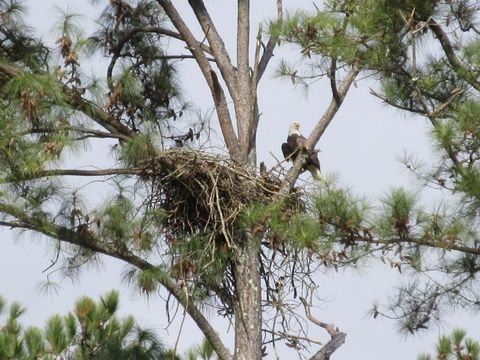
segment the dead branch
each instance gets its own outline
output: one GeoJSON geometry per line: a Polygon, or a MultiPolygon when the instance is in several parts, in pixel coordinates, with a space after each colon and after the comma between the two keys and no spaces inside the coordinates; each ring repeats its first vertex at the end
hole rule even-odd
{"type": "Polygon", "coordinates": [[[217,30],[202,0],[189,0],[189,3],[211,47],[213,56],[217,61],[218,66],[232,98],[236,100],[236,75],[231,60],[224,43],[217,30]]]}
{"type": "MultiPolygon", "coordinates": [[[[255,67],[254,72],[258,74],[254,78],[257,84],[263,75],[270,60],[273,56],[273,51],[278,41],[278,36],[271,36],[268,41],[266,46],[264,46],[264,50],[261,58],[258,63],[255,63],[255,67]]],[[[282,0],[277,0],[277,18],[281,21],[283,18],[283,5],[282,0]]]]}
{"type": "Polygon", "coordinates": [[[440,43],[449,62],[458,77],[459,77],[465,81],[474,88],[480,92],[480,84],[475,73],[468,70],[468,68],[462,63],[460,59],[456,56],[454,48],[447,34],[443,29],[440,24],[436,23],[432,18],[428,25],[433,32],[440,43]]]}
{"type": "MultiPolygon", "coordinates": [[[[189,51],[193,54],[208,85],[214,101],[218,116],[219,122],[226,145],[233,158],[240,158],[240,150],[238,140],[233,127],[233,123],[227,103],[225,94],[216,75],[209,62],[202,47],[202,44],[198,42],[193,34],[173,4],[170,0],[157,0],[185,42],[189,51]]],[[[217,56],[214,56],[218,61],[217,56]]]]}
{"type": "Polygon", "coordinates": [[[321,321],[315,318],[311,313],[311,306],[302,296],[300,299],[304,306],[307,318],[315,324],[325,329],[331,337],[331,339],[315,354],[309,360],[329,360],[331,355],[342,345],[344,344],[346,337],[346,333],[340,332],[339,329],[332,324],[328,324],[321,321]]]}

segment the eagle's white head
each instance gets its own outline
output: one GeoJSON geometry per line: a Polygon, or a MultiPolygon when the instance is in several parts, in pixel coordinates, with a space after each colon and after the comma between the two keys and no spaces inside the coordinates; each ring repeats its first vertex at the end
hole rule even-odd
{"type": "Polygon", "coordinates": [[[300,124],[299,122],[295,122],[291,124],[289,128],[289,136],[292,135],[296,134],[297,135],[301,135],[300,130],[299,132],[300,124]]]}

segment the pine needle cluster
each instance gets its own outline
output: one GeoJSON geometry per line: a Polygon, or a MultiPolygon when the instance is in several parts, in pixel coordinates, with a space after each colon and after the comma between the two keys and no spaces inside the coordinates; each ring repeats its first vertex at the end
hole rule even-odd
{"type": "Polygon", "coordinates": [[[445,335],[440,337],[437,344],[435,357],[426,354],[418,357],[418,360],[430,360],[434,359],[445,360],[476,360],[480,359],[480,343],[473,339],[466,337],[466,331],[459,329],[455,329],[449,337],[445,335]]]}
{"type": "MultiPolygon", "coordinates": [[[[19,360],[36,359],[83,359],[87,360],[100,359],[175,359],[164,347],[152,331],[140,328],[131,316],[121,319],[117,317],[119,295],[116,290],[108,293],[97,302],[88,297],[84,297],[77,300],[74,311],[64,316],[58,315],[53,315],[48,319],[44,328],[32,327],[24,328],[20,321],[20,317],[26,310],[17,303],[13,303],[9,306],[4,325],[0,334],[0,359],[15,359],[19,360]]],[[[0,297],[0,314],[6,312],[6,301],[0,297]]]]}

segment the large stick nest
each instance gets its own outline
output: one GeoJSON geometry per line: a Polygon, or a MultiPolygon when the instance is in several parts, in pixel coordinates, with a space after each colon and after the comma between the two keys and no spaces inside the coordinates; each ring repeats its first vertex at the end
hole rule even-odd
{"type": "MultiPolygon", "coordinates": [[[[176,149],[163,152],[145,165],[142,177],[152,183],[151,205],[158,209],[162,209],[166,215],[163,223],[166,240],[173,242],[186,238],[196,234],[208,235],[209,239],[214,241],[215,245],[232,247],[240,240],[235,231],[242,211],[245,207],[255,204],[270,204],[278,199],[281,181],[276,175],[266,172],[258,176],[250,170],[223,156],[208,154],[192,150],[181,150],[176,149]]],[[[290,194],[285,204],[286,208],[295,209],[303,209],[302,194],[298,191],[290,194]]]]}

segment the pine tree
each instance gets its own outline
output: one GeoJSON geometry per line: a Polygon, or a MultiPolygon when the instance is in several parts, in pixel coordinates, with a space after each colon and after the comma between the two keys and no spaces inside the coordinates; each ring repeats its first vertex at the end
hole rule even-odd
{"type": "MultiPolygon", "coordinates": [[[[103,359],[176,359],[169,350],[165,349],[152,331],[139,327],[132,316],[120,320],[116,315],[119,303],[119,295],[117,291],[112,291],[103,296],[97,303],[90,298],[86,297],[81,298],[76,302],[74,311],[64,316],[58,315],[53,315],[48,319],[44,328],[32,327],[24,328],[20,321],[20,317],[26,310],[18,303],[10,304],[5,322],[0,333],[0,359],[15,359],[19,360],[36,359],[80,359],[84,360],[103,359]]],[[[0,297],[0,313],[6,312],[6,301],[0,297]]]]}
{"type": "MultiPolygon", "coordinates": [[[[392,305],[393,315],[403,321],[403,330],[411,332],[428,327],[431,321],[440,317],[444,304],[476,309],[479,303],[475,282],[480,252],[476,239],[476,210],[478,206],[476,107],[478,56],[474,6],[471,2],[354,0],[328,1],[315,13],[285,14],[280,1],[267,33],[259,29],[254,46],[250,46],[250,1],[237,0],[236,59],[232,58],[203,0],[188,0],[202,33],[196,34],[171,0],[110,1],[103,10],[96,33],[85,37],[72,14],[64,14],[55,50],[36,39],[22,20],[22,2],[0,0],[0,129],[1,225],[49,237],[58,255],[54,264],[69,274],[104,255],[122,260],[127,266],[126,278],[142,292],[152,296],[159,287],[166,290],[195,322],[220,360],[260,359],[279,341],[296,350],[314,352],[312,359],[328,359],[345,340],[346,334],[311,314],[315,289],[313,275],[316,269],[354,266],[361,261],[377,259],[399,270],[414,273],[417,282],[401,290],[392,305]],[[313,75],[283,63],[279,70],[296,84],[322,77],[331,86],[330,102],[306,142],[305,151],[312,151],[361,73],[377,79],[380,89],[373,94],[392,106],[429,118],[443,158],[432,174],[422,174],[410,161],[406,166],[437,186],[464,195],[460,209],[430,212],[421,209],[415,196],[405,189],[393,189],[382,201],[383,207],[376,212],[369,203],[327,179],[313,193],[295,184],[305,161],[300,155],[287,172],[281,164],[257,172],[256,137],[260,116],[257,88],[277,45],[289,42],[297,45],[306,62],[313,60],[313,75]],[[209,89],[225,149],[224,153],[199,146],[209,130],[204,120],[187,124],[188,102],[183,99],[174,59],[194,60],[209,89]],[[91,170],[67,166],[81,156],[88,139],[101,143],[111,160],[111,167],[91,170]],[[221,308],[219,313],[234,323],[235,345],[232,355],[201,309],[212,306],[221,308]],[[117,189],[103,204],[90,203],[84,193],[95,190],[87,183],[78,190],[68,182],[71,177],[85,179],[95,177],[117,189]],[[90,55],[101,53],[109,62],[101,78],[89,78],[83,71],[90,55]],[[325,330],[332,338],[318,350],[318,342],[309,338],[305,319],[325,330]],[[438,45],[438,53],[428,57],[421,52],[430,41],[438,45]],[[167,40],[178,41],[186,53],[174,53],[167,40]],[[447,32],[452,28],[463,42],[453,45],[447,32]],[[422,281],[421,275],[433,271],[440,275],[422,281]],[[62,59],[56,63],[53,49],[62,59]]],[[[373,315],[393,316],[380,307],[373,308],[373,315]]]]}

